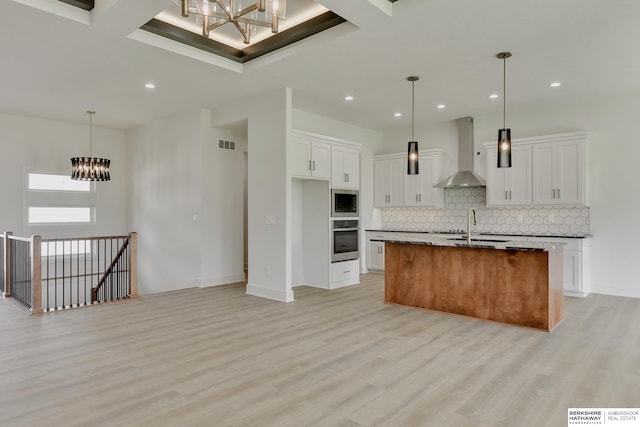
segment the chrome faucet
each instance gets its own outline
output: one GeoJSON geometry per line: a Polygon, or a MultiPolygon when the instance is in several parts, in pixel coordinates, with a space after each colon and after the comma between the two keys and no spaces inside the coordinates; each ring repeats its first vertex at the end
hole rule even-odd
{"type": "Polygon", "coordinates": [[[477,225],[476,218],[476,213],[475,209],[471,208],[470,208],[468,212],[467,219],[467,232],[466,234],[467,244],[471,245],[471,223],[472,213],[473,215],[473,225],[477,225]]]}

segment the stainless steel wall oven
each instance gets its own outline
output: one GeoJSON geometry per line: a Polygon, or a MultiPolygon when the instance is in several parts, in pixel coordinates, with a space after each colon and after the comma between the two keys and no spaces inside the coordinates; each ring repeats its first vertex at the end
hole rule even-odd
{"type": "Polygon", "coordinates": [[[335,262],[359,259],[359,220],[343,220],[335,219],[332,220],[331,241],[332,252],[331,257],[331,262],[335,262]]]}

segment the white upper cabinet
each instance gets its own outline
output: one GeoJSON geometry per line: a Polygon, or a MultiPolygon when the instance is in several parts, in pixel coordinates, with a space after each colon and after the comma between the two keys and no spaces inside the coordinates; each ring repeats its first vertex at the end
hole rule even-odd
{"type": "Polygon", "coordinates": [[[353,148],[336,145],[331,146],[331,184],[333,188],[355,189],[359,189],[359,150],[353,148]]]}
{"type": "Polygon", "coordinates": [[[570,139],[560,141],[534,145],[533,150],[534,167],[533,172],[533,200],[535,204],[554,205],[585,205],[585,172],[584,139],[570,139]]]}
{"type": "Polygon", "coordinates": [[[404,206],[440,207],[444,207],[444,189],[434,187],[442,178],[443,152],[435,150],[429,150],[429,152],[419,152],[419,174],[415,175],[406,175],[407,166],[406,155],[403,163],[404,167],[404,206]]]}
{"type": "Polygon", "coordinates": [[[314,140],[295,135],[291,137],[290,151],[290,163],[292,176],[301,177],[311,177],[321,179],[330,179],[330,165],[331,145],[328,143],[314,140]]]}
{"type": "Polygon", "coordinates": [[[433,186],[445,177],[442,177],[444,152],[438,149],[431,150],[420,150],[419,155],[419,175],[407,175],[407,155],[403,153],[376,156],[374,162],[374,201],[375,207],[397,207],[402,206],[425,207],[444,207],[444,190],[433,186]]]}
{"type": "Polygon", "coordinates": [[[586,205],[586,178],[585,167],[587,132],[577,132],[514,140],[512,144],[512,168],[496,168],[496,142],[485,143],[486,157],[487,206],[509,205],[586,205]]]}
{"type": "Polygon", "coordinates": [[[374,162],[374,201],[375,207],[390,207],[403,205],[404,180],[406,156],[399,158],[377,158],[374,162]]]}
{"type": "Polygon", "coordinates": [[[532,202],[531,179],[531,147],[529,144],[512,146],[512,168],[497,168],[497,145],[495,142],[492,147],[486,149],[486,175],[487,187],[486,194],[487,206],[518,205],[530,205],[532,202]]]}

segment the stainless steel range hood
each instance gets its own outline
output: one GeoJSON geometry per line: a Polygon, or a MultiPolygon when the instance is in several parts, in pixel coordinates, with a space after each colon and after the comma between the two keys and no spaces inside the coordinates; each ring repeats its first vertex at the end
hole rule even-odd
{"type": "Polygon", "coordinates": [[[473,172],[474,144],[473,117],[463,117],[456,120],[458,131],[458,169],[459,171],[434,186],[440,188],[470,188],[485,187],[487,182],[481,177],[473,172]]]}

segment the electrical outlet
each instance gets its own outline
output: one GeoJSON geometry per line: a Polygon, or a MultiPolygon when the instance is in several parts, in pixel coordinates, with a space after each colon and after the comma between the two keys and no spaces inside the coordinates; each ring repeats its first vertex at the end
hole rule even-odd
{"type": "Polygon", "coordinates": [[[265,224],[271,225],[275,225],[276,223],[276,217],[274,216],[265,216],[265,224]]]}

